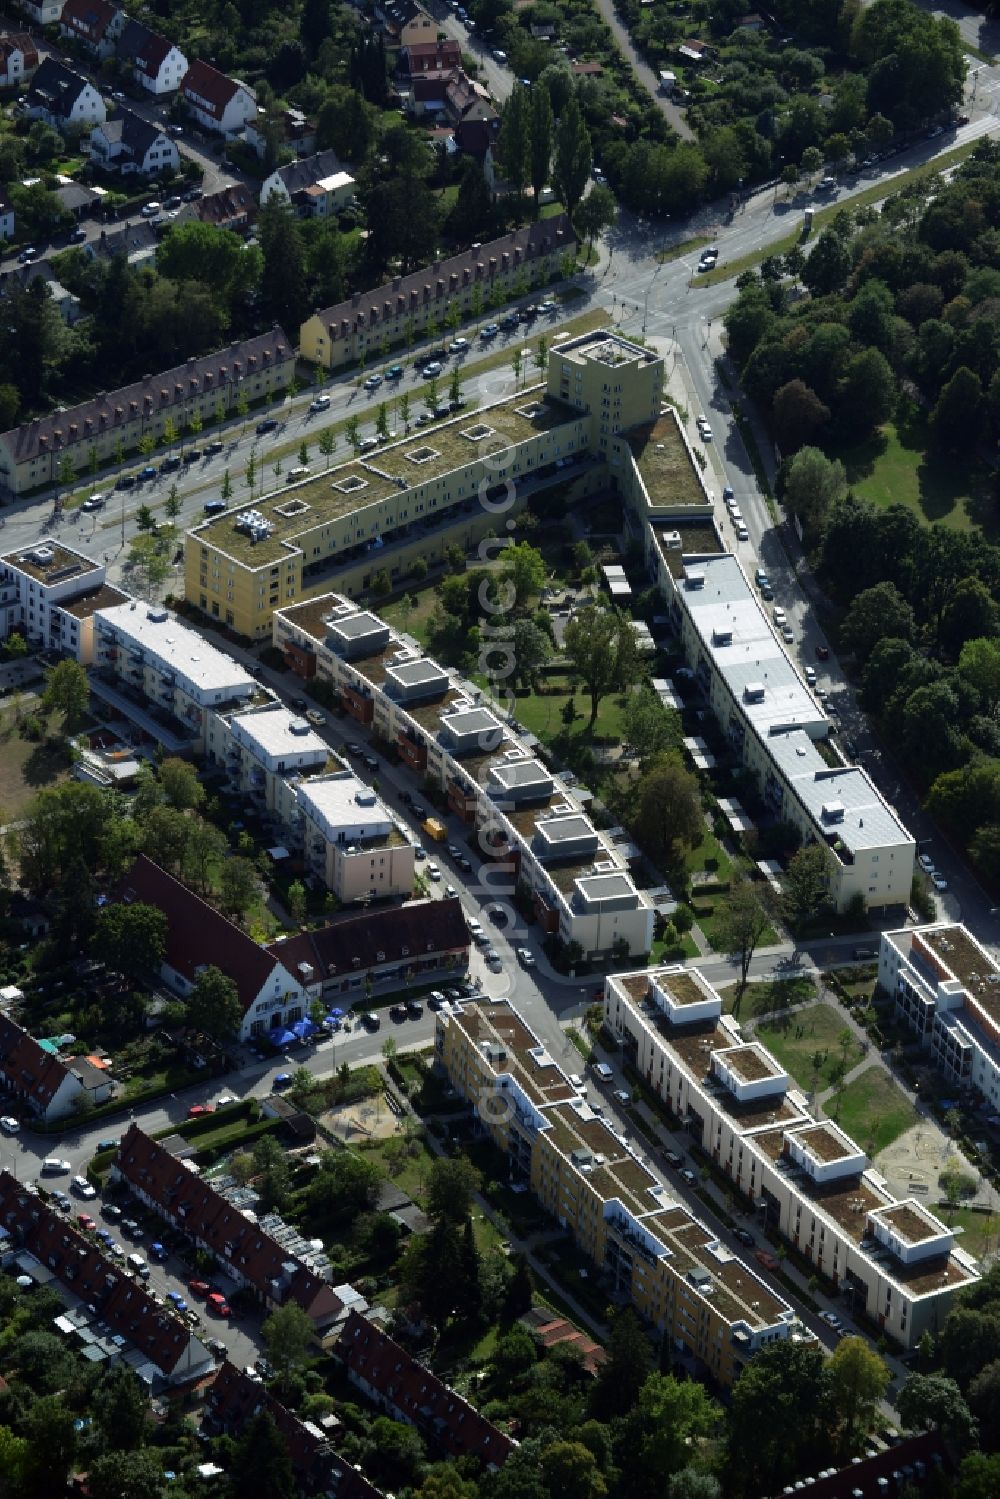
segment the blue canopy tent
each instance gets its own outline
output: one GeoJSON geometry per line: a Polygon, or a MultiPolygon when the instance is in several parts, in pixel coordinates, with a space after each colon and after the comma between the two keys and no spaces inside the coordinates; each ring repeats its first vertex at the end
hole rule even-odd
{"type": "Polygon", "coordinates": [[[292,1030],[299,1040],[303,1040],[307,1039],[317,1031],[318,1027],[309,1017],[305,1017],[293,1023],[292,1030]]]}
{"type": "Polygon", "coordinates": [[[269,1040],[272,1045],[279,1049],[290,1044],[298,1038],[292,1030],[282,1028],[273,1030],[269,1034],[269,1040]]]}

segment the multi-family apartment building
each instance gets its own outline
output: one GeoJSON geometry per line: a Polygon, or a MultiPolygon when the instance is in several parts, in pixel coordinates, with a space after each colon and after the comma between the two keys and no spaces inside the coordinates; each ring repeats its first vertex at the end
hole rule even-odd
{"type": "Polygon", "coordinates": [[[47,650],[60,650],[88,666],[94,660],[94,623],[97,610],[129,601],[127,595],[105,582],[106,567],[63,543],[45,538],[26,548],[0,556],[0,640],[15,632],[22,634],[29,643],[47,650]]]}
{"type": "Polygon", "coordinates": [[[578,942],[585,953],[646,953],[652,943],[654,911],[632,880],[627,856],[588,819],[585,803],[570,782],[551,773],[482,698],[481,692],[414,648],[377,617],[335,594],[277,611],[273,639],[294,671],[329,683],[345,712],[396,749],[403,763],[446,797],[449,810],[479,832],[479,846],[488,856],[482,877],[496,896],[511,896],[519,884],[528,888],[542,929],[568,943],[578,942]]]}
{"type": "Polygon", "coordinates": [[[344,904],[409,895],[413,887],[415,846],[405,829],[374,790],[336,760],[309,722],[273,699],[258,705],[211,717],[205,733],[206,756],[228,772],[230,784],[262,812],[269,812],[280,822],[285,842],[344,904]]]}
{"type": "Polygon", "coordinates": [[[336,569],[338,586],[347,592],[368,588],[375,573],[384,570],[392,581],[404,575],[418,555],[427,563],[440,559],[449,544],[472,546],[497,528],[498,513],[513,519],[535,489],[579,475],[579,484],[599,483],[601,466],[613,461],[618,432],[657,417],[662,397],[663,363],[658,357],[618,336],[600,333],[572,340],[550,351],[546,384],[449,420],[401,442],[393,442],[247,507],[236,507],[191,529],[184,562],[187,601],[253,639],[268,636],[274,611],[312,592],[336,569]]]}
{"type": "Polygon", "coordinates": [[[722,1013],[722,999],[699,971],[677,966],[613,975],[605,980],[604,1020],[643,1082],[658,1095],[716,1165],[773,1228],[851,1300],[853,1308],[905,1349],[914,1348],[925,1330],[937,1331],[956,1296],[979,1278],[975,1261],[960,1248],[952,1231],[916,1199],[895,1199],[863,1150],[830,1119],[815,1120],[786,1071],[761,1043],[746,1041],[736,1020],[722,1013]]]}
{"type": "MultiPolygon", "coordinates": [[[[153,375],[111,393],[104,392],[79,405],[47,414],[0,434],[0,487],[18,495],[56,480],[62,458],[67,457],[77,474],[114,459],[119,450],[131,453],[145,435],[161,440],[168,418],[178,430],[186,430],[192,416],[198,414],[204,423],[224,420],[244,398],[249,403],[276,396],[287,387],[294,375],[296,354],[282,330],[276,326],[268,332],[153,375]]],[[[86,122],[96,124],[105,120],[103,101],[99,115],[86,122]]],[[[36,75],[33,86],[40,80],[48,59],[36,75]]]]}
{"type": "Polygon", "coordinates": [[[355,294],[351,299],[315,312],[300,326],[301,356],[332,370],[378,352],[385,340],[394,345],[410,335],[421,335],[432,321],[441,329],[453,311],[464,319],[507,301],[522,285],[524,291],[544,286],[560,269],[564,256],[575,251],[576,241],[568,216],[562,215],[521,228],[485,245],[477,244],[457,255],[406,276],[399,277],[372,292],[355,294]]]}
{"type": "Polygon", "coordinates": [[[773,816],[794,826],[804,844],[818,843],[828,851],[830,897],[838,912],[860,899],[867,910],[907,905],[910,896],[916,842],[863,768],[825,759],[817,745],[829,737],[832,722],[791,661],[735,555],[721,554],[685,558],[677,579],[667,568],[669,609],[690,667],[735,754],[752,777],[763,802],[773,816]]]}
{"type": "Polygon", "coordinates": [[[208,714],[248,703],[259,689],[250,674],[231,656],[212,645],[164,607],[133,600],[98,610],[94,616],[94,650],[91,683],[93,692],[139,722],[148,719],[149,731],[170,749],[203,753],[208,714]]]}
{"type": "Polygon", "coordinates": [[[791,1307],[687,1209],[567,1078],[508,1001],[466,1007],[462,1014],[441,1014],[436,1027],[435,1057],[494,1143],[507,1155],[512,1179],[530,1187],[537,1199],[609,1278],[614,1296],[629,1301],[643,1317],[658,1327],[680,1354],[728,1388],[754,1353],[767,1344],[803,1334],[791,1307]]]}
{"type": "Polygon", "coordinates": [[[881,933],[877,983],[894,1000],[896,1017],[910,1029],[948,1080],[959,1090],[973,1089],[996,1111],[1000,1111],[1000,966],[964,925],[945,922],[881,933]]]}

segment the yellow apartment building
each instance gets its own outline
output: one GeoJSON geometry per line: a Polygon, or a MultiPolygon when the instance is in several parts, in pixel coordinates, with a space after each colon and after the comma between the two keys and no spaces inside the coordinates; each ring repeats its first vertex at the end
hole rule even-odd
{"type": "Polygon", "coordinates": [[[731,1387],[755,1351],[776,1340],[809,1337],[786,1302],[670,1193],[595,1107],[569,1081],[509,1002],[498,1001],[438,1015],[435,1044],[436,1058],[494,1143],[509,1157],[511,1179],[529,1185],[539,1201],[607,1277],[612,1297],[630,1302],[645,1319],[670,1338],[675,1350],[697,1372],[708,1373],[724,1387],[731,1387]]]}

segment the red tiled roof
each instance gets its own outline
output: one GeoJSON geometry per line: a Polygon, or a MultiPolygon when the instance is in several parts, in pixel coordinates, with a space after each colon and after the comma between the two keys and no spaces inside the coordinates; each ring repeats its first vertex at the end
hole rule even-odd
{"type": "Polygon", "coordinates": [[[217,1193],[215,1189],[133,1124],[122,1139],[115,1161],[116,1171],[137,1191],[143,1193],[165,1218],[199,1238],[223,1265],[231,1265],[235,1275],[248,1282],[260,1296],[276,1303],[297,1302],[319,1327],[330,1324],[343,1307],[332,1288],[266,1232],[217,1193]]]}
{"type": "Polygon", "coordinates": [[[447,39],[434,42],[425,42],[410,44],[402,48],[411,75],[434,70],[447,70],[461,65],[461,46],[457,40],[447,39]]]}
{"type": "Polygon", "coordinates": [[[0,1077],[12,1092],[27,1099],[31,1105],[42,1112],[47,1108],[66,1078],[67,1068],[57,1056],[42,1048],[36,1040],[6,1015],[0,1015],[0,1077]]]}
{"type": "MultiPolygon", "coordinates": [[[[185,405],[191,395],[216,390],[222,397],[238,371],[275,369],[294,356],[287,336],[277,325],[266,333],[241,342],[234,342],[220,351],[192,359],[113,392],[101,394],[84,403],[31,420],[0,435],[0,441],[17,464],[29,462],[40,453],[62,452],[78,443],[89,443],[96,435],[129,424],[140,413],[146,418],[185,405]]],[[[133,226],[121,246],[130,248],[137,229],[133,226]]],[[[116,236],[110,236],[93,244],[109,247],[116,236]]],[[[36,84],[51,60],[46,58],[35,79],[36,84]]],[[[81,89],[86,86],[84,78],[77,79],[81,89]]],[[[73,80],[77,76],[59,67],[73,80]]]]}
{"type": "Polygon", "coordinates": [[[221,119],[227,105],[241,87],[247,87],[239,81],[228,77],[200,59],[196,59],[190,66],[180,85],[180,94],[187,96],[195,95],[194,102],[215,118],[221,119]]]}
{"type": "Polygon", "coordinates": [[[187,210],[187,214],[200,221],[224,227],[232,222],[255,221],[257,216],[258,202],[252,190],[245,184],[234,184],[203,197],[187,210]]]}
{"type": "Polygon", "coordinates": [[[336,1347],[350,1378],[370,1389],[397,1418],[421,1428],[446,1456],[456,1458],[467,1453],[479,1458],[486,1465],[501,1467],[516,1446],[510,1437],[498,1430],[471,1405],[375,1325],[352,1310],[336,1347]]]}
{"type": "Polygon", "coordinates": [[[126,904],[138,902],[158,907],[166,915],[168,927],[165,959],[168,965],[192,984],[200,967],[210,964],[218,967],[235,982],[244,1012],[256,1000],[275,969],[275,958],[233,923],[144,855],[140,854],[118,888],[118,899],[126,904]]]}
{"type": "Polygon", "coordinates": [[[37,68],[39,59],[36,46],[30,35],[26,33],[5,33],[0,38],[0,54],[6,63],[14,51],[19,51],[23,55],[25,71],[37,68]]]}
{"type": "Polygon", "coordinates": [[[602,64],[592,61],[590,62],[579,62],[571,65],[571,72],[577,76],[600,76],[603,72],[602,64]]]}
{"type": "Polygon", "coordinates": [[[65,0],[59,24],[64,28],[72,30],[93,42],[101,41],[109,26],[119,13],[118,7],[105,0],[65,0]]]}
{"type": "Polygon", "coordinates": [[[330,978],[406,961],[424,959],[434,954],[467,950],[471,941],[458,897],[410,902],[395,908],[352,914],[321,928],[273,944],[266,950],[294,975],[301,963],[309,963],[317,973],[330,978]]]}
{"type": "Polygon", "coordinates": [[[296,1476],[309,1489],[319,1486],[334,1499],[383,1499],[381,1493],[345,1459],[335,1453],[326,1434],[302,1421],[259,1383],[226,1360],[206,1394],[206,1406],[218,1426],[237,1435],[250,1419],[262,1409],[270,1413],[283,1439],[296,1476]]]}
{"type": "Polygon", "coordinates": [[[181,1319],[156,1303],[141,1283],[127,1278],[119,1266],[99,1252],[94,1243],[5,1171],[0,1172],[0,1225],[7,1229],[13,1239],[52,1271],[56,1278],[85,1303],[92,1303],[112,1333],[123,1336],[168,1378],[196,1340],[181,1319]]]}

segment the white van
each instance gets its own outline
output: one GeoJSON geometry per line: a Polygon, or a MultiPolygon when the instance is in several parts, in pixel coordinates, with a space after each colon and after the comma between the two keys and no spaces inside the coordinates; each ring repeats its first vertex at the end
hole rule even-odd
{"type": "Polygon", "coordinates": [[[772,611],[774,622],[780,629],[786,622],[787,618],[785,610],[779,605],[775,605],[772,611]]]}
{"type": "Polygon", "coordinates": [[[613,1073],[612,1069],[608,1064],[600,1062],[596,1062],[592,1064],[592,1070],[597,1078],[602,1082],[609,1082],[613,1080],[613,1073]]]}
{"type": "Polygon", "coordinates": [[[133,1252],[128,1255],[126,1262],[129,1268],[142,1277],[146,1279],[149,1275],[149,1269],[147,1263],[141,1255],[133,1252]]]}

